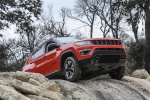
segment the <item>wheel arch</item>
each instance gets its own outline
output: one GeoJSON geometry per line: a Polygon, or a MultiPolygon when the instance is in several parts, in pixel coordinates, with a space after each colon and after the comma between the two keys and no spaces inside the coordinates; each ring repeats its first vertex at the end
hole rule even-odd
{"type": "Polygon", "coordinates": [[[60,61],[60,66],[62,71],[63,69],[64,63],[67,58],[67,57],[71,57],[71,56],[75,58],[77,62],[78,60],[75,54],[72,50],[69,50],[61,54],[60,61]]]}

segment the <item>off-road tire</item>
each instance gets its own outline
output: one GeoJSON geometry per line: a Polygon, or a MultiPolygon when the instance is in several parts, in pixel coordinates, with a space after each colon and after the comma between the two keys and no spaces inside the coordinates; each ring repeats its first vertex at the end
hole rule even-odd
{"type": "Polygon", "coordinates": [[[65,60],[63,70],[66,80],[73,82],[78,81],[81,76],[81,70],[75,58],[73,57],[69,57],[65,60]],[[70,72],[70,75],[72,74],[71,73],[74,75],[71,76],[70,77],[69,74],[70,72]]]}
{"type": "Polygon", "coordinates": [[[110,77],[113,79],[121,80],[123,77],[125,73],[125,66],[120,66],[122,67],[119,67],[116,69],[111,70],[109,73],[110,77]]]}

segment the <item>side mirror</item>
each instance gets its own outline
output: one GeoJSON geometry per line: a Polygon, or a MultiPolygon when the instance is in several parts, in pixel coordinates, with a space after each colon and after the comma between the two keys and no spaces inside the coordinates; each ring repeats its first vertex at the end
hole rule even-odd
{"type": "Polygon", "coordinates": [[[60,46],[56,43],[52,43],[47,47],[53,47],[58,48],[60,46]]]}
{"type": "Polygon", "coordinates": [[[47,50],[46,51],[48,52],[56,48],[61,47],[56,43],[52,43],[47,46],[47,50]]]}

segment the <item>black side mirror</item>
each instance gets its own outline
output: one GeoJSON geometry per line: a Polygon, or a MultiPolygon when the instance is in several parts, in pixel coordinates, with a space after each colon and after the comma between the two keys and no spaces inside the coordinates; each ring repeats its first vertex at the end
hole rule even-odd
{"type": "Polygon", "coordinates": [[[53,47],[58,48],[60,46],[56,43],[52,43],[51,42],[50,47],[53,47]]]}
{"type": "Polygon", "coordinates": [[[47,51],[50,51],[56,48],[61,47],[56,43],[52,43],[47,46],[47,51]]]}

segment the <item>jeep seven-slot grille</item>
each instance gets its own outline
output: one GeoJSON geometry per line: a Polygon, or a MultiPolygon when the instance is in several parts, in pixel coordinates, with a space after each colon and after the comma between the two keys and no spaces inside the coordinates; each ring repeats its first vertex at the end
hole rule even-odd
{"type": "Polygon", "coordinates": [[[121,41],[117,40],[93,40],[93,42],[92,40],[93,44],[98,45],[122,45],[121,41]]]}

